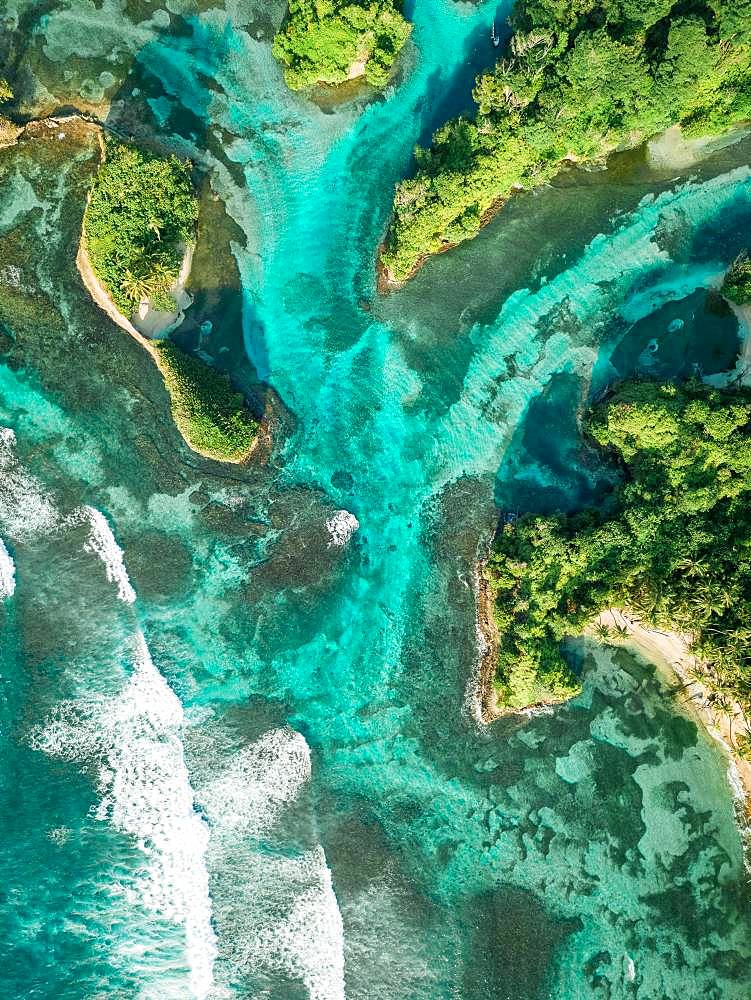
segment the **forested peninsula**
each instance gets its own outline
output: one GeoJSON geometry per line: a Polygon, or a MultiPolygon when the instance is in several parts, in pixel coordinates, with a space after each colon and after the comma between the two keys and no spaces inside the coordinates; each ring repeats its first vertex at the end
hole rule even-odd
{"type": "Polygon", "coordinates": [[[79,267],[96,300],[153,356],[169,393],[173,418],[186,443],[196,452],[218,461],[239,462],[250,456],[259,429],[241,394],[233,390],[227,376],[187,353],[167,339],[149,339],[133,326],[137,309],[163,311],[168,321],[178,314],[174,296],[188,247],[195,239],[199,205],[191,181],[189,165],[174,157],[164,158],[107,138],[102,140],[103,159],[90,193],[83,226],[79,267]]]}
{"type": "Polygon", "coordinates": [[[416,149],[416,174],[397,185],[393,213],[380,261],[382,282],[389,286],[405,281],[426,258],[472,237],[514,190],[531,189],[551,179],[565,163],[601,159],[617,149],[630,148],[677,123],[687,136],[712,135],[751,118],[751,0],[556,0],[518,0],[511,21],[513,33],[507,51],[494,70],[477,78],[474,95],[478,108],[475,120],[464,116],[448,122],[434,134],[431,149],[416,149]]]}
{"type": "Polygon", "coordinates": [[[363,77],[372,87],[382,88],[387,82],[394,63],[409,35],[411,27],[392,0],[356,3],[343,3],[336,0],[290,0],[286,21],[274,39],[273,53],[284,69],[285,80],[290,89],[299,90],[323,83],[335,85],[363,77]]]}
{"type": "Polygon", "coordinates": [[[191,183],[189,166],[175,157],[163,158],[106,137],[103,160],[92,188],[84,218],[84,238],[92,268],[117,306],[125,315],[129,315],[145,301],[169,311],[176,306],[170,290],[177,280],[186,247],[194,240],[199,207],[191,183]]]}
{"type": "MultiPolygon", "coordinates": [[[[714,389],[694,380],[679,386],[637,381],[623,384],[587,414],[585,431],[619,469],[620,482],[600,509],[555,516],[524,515],[501,526],[486,567],[499,639],[495,692],[502,711],[563,701],[578,693],[581,684],[562,653],[561,640],[580,633],[608,608],[625,608],[643,625],[690,636],[690,650],[702,665],[702,681],[720,705],[735,703],[751,718],[751,391],[745,388],[714,389]]],[[[603,625],[597,626],[602,639],[619,638],[603,625]]]]}

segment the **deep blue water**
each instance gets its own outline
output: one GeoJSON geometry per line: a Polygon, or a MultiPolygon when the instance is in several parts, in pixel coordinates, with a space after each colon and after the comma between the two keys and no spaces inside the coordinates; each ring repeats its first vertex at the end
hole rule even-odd
{"type": "Polygon", "coordinates": [[[110,121],[137,136],[158,133],[207,172],[194,279],[196,302],[180,337],[227,370],[274,419],[271,453],[247,468],[223,468],[188,453],[171,424],[164,393],[149,358],[89,303],[73,268],[80,219],[95,160],[94,140],[68,130],[0,152],[0,425],[0,532],[16,574],[0,606],[2,682],[1,997],[177,999],[181,998],[555,1000],[747,1000],[751,990],[748,886],[726,761],[651,666],[622,651],[583,648],[585,692],[556,713],[481,728],[476,719],[475,561],[490,537],[496,508],[551,510],[598,502],[610,476],[581,440],[576,415],[609,381],[645,370],[666,377],[733,367],[740,331],[708,293],[746,240],[751,214],[748,144],[730,148],[684,175],[656,174],[635,158],[608,172],[568,175],[546,190],[518,198],[474,241],[432,262],[402,291],[382,300],[374,290],[374,261],[396,180],[409,170],[412,146],[445,116],[466,105],[467,81],[494,53],[482,50],[497,4],[415,3],[413,38],[393,87],[382,97],[323,108],[286,90],[268,44],[283,10],[238,2],[220,8],[174,0],[162,12],[144,4],[10,5],[9,22],[24,16],[23,65],[47,106],[113,98],[110,121]],[[359,526],[340,546],[333,529],[355,524],[359,526]]]}

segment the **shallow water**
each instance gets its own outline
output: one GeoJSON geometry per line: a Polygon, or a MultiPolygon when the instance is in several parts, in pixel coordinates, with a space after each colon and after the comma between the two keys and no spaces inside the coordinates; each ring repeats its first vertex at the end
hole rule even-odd
{"type": "Polygon", "coordinates": [[[707,374],[732,366],[739,331],[708,293],[741,247],[751,219],[749,145],[728,148],[686,176],[653,174],[633,155],[604,173],[569,173],[543,192],[518,198],[474,241],[430,263],[405,290],[384,300],[375,297],[373,264],[395,181],[408,169],[412,144],[466,100],[466,80],[493,55],[482,42],[497,5],[428,0],[411,10],[415,32],[394,87],[382,98],[323,109],[286,91],[268,45],[283,8],[169,2],[166,10],[74,0],[60,5],[14,4],[29,42],[20,56],[44,106],[114,98],[111,122],[138,135],[160,134],[207,171],[201,230],[214,252],[196,255],[196,304],[180,337],[232,372],[254,401],[279,413],[271,458],[246,469],[224,469],[188,453],[171,424],[163,391],[149,358],[87,302],[72,260],[95,153],[93,139],[70,130],[0,153],[0,424],[12,430],[0,442],[3,808],[1,936],[7,997],[261,997],[285,1000],[628,998],[748,998],[750,900],[725,761],[648,666],[623,653],[580,648],[586,685],[580,699],[551,715],[479,728],[471,694],[476,655],[473,567],[492,527],[496,508],[550,510],[597,502],[612,478],[581,441],[575,416],[590,395],[634,371],[707,374]],[[359,528],[337,546],[327,523],[343,523],[352,513],[359,528]]]}

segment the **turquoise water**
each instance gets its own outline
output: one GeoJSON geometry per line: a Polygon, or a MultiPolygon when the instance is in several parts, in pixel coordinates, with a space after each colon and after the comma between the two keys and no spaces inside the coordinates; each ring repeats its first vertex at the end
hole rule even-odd
{"type": "Polygon", "coordinates": [[[415,3],[413,40],[392,90],[325,110],[285,90],[267,44],[282,9],[169,2],[166,9],[78,2],[14,8],[28,43],[19,55],[43,105],[114,99],[111,121],[137,135],[159,132],[207,172],[193,311],[180,337],[233,373],[255,402],[276,414],[271,453],[248,469],[222,468],[187,453],[170,421],[164,394],[149,358],[86,301],[72,262],[95,151],[92,137],[52,134],[0,153],[0,348],[0,467],[2,666],[2,996],[58,998],[442,998],[520,1000],[749,998],[750,898],[726,762],[650,666],[625,653],[582,647],[584,694],[555,713],[481,728],[476,719],[475,559],[490,537],[496,509],[553,509],[597,501],[611,477],[580,440],[575,415],[590,395],[634,371],[711,374],[733,365],[739,331],[708,293],[743,244],[751,218],[749,145],[732,147],[684,176],[653,174],[634,157],[606,173],[570,174],[538,194],[517,198],[475,242],[431,262],[404,291],[381,300],[374,291],[374,260],[396,179],[408,169],[413,142],[466,100],[466,80],[494,55],[486,35],[496,4],[415,3]]]}

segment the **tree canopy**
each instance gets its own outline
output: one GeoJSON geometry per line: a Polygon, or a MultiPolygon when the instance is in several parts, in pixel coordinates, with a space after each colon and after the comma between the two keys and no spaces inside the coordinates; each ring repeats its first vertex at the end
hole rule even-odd
{"type": "Polygon", "coordinates": [[[386,84],[395,59],[409,36],[410,26],[391,0],[356,3],[342,3],[335,0],[290,0],[287,21],[275,38],[273,49],[274,55],[284,68],[285,80],[290,88],[298,90],[320,83],[339,84],[356,75],[363,75],[372,86],[381,88],[386,84]]]}
{"type": "Polygon", "coordinates": [[[240,461],[248,455],[256,437],[258,425],[247,408],[242,394],[234,391],[228,377],[186,353],[167,339],[155,343],[161,372],[170,396],[175,423],[190,447],[207,456],[220,461],[240,461]]]}
{"type": "Polygon", "coordinates": [[[722,288],[722,292],[729,300],[737,305],[746,305],[751,304],[751,260],[745,251],[736,259],[726,275],[722,288]]]}
{"type": "Polygon", "coordinates": [[[751,118],[751,0],[605,0],[519,0],[512,16],[513,35],[506,53],[493,70],[478,77],[473,95],[479,108],[475,120],[464,117],[450,121],[435,133],[430,150],[416,150],[417,173],[396,188],[393,216],[382,261],[394,280],[405,280],[426,256],[473,237],[492,212],[515,189],[532,188],[552,178],[565,161],[590,160],[633,145],[676,123],[689,135],[712,134],[751,118]]]}
{"type": "Polygon", "coordinates": [[[178,276],[182,260],[184,244],[194,241],[198,207],[190,176],[190,166],[174,157],[164,158],[107,139],[105,157],[94,182],[84,220],[84,237],[92,268],[122,312],[129,316],[143,298],[150,298],[155,305],[171,309],[174,305],[168,291],[178,276]]]}
{"type": "Polygon", "coordinates": [[[704,680],[720,699],[734,699],[751,712],[751,496],[751,393],[748,389],[718,390],[693,382],[678,387],[647,382],[624,383],[609,400],[593,408],[586,421],[586,430],[620,467],[622,480],[602,509],[548,517],[526,515],[500,529],[486,570],[495,596],[495,614],[500,633],[497,685],[501,703],[515,709],[541,701],[560,701],[578,692],[579,683],[561,652],[561,639],[578,633],[601,612],[610,607],[628,608],[646,625],[692,635],[692,651],[707,664],[704,680]]]}

